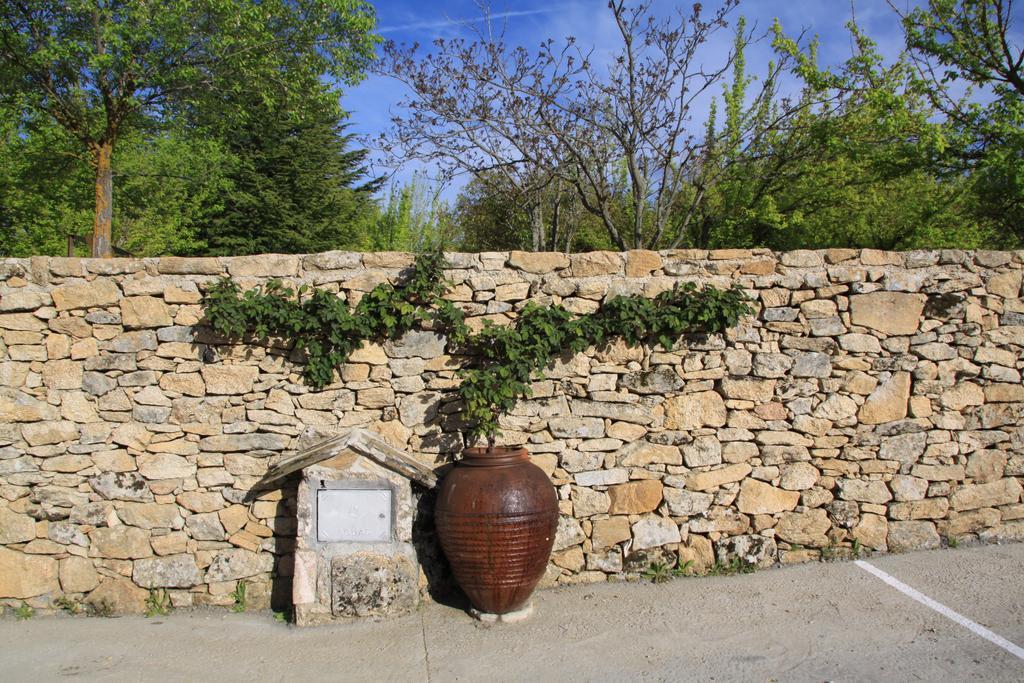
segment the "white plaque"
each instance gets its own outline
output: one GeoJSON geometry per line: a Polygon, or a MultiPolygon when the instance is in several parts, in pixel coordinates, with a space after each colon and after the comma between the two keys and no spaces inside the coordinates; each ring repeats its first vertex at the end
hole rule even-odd
{"type": "Polygon", "coordinates": [[[317,537],[319,542],[386,542],[391,540],[392,508],[391,489],[320,489],[317,493],[317,537]]]}

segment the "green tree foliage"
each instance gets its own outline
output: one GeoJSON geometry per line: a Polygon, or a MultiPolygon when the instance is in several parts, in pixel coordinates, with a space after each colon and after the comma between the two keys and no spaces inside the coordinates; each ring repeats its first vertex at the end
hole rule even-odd
{"type": "MultiPolygon", "coordinates": [[[[231,186],[224,174],[230,159],[216,140],[195,135],[185,128],[168,131],[131,131],[120,141],[117,177],[120,199],[113,213],[119,228],[114,232],[113,247],[120,252],[141,256],[200,253],[205,249],[198,230],[231,186]]],[[[29,118],[10,97],[0,117],[0,253],[16,256],[68,254],[68,237],[74,237],[75,255],[89,255],[88,240],[92,230],[94,203],[91,162],[64,130],[48,117],[29,118]]]]}
{"type": "Polygon", "coordinates": [[[13,256],[30,256],[36,254],[66,255],[68,236],[83,239],[91,233],[93,198],[88,163],[82,158],[76,141],[68,137],[64,130],[46,117],[27,116],[22,97],[0,98],[0,253],[13,256]]]}
{"type": "Polygon", "coordinates": [[[226,178],[231,189],[223,195],[220,209],[211,213],[198,236],[205,245],[205,253],[220,255],[266,253],[312,253],[352,246],[361,240],[362,219],[371,209],[371,195],[378,185],[374,182],[358,184],[364,170],[365,150],[351,149],[351,136],[344,134],[344,115],[336,102],[328,102],[319,94],[306,98],[304,107],[287,109],[275,104],[267,107],[259,100],[236,100],[236,105],[247,109],[247,119],[211,130],[227,154],[226,178]]]}
{"type": "Polygon", "coordinates": [[[599,219],[584,209],[574,191],[555,179],[543,190],[539,191],[532,206],[526,208],[522,202],[515,201],[515,193],[511,191],[495,191],[501,180],[495,176],[485,182],[477,179],[471,180],[460,192],[455,202],[454,217],[460,238],[459,247],[465,251],[532,250],[538,226],[544,238],[540,245],[541,250],[574,252],[607,249],[615,249],[614,245],[599,219]]]}
{"type": "Polygon", "coordinates": [[[403,185],[392,184],[389,188],[387,197],[365,229],[364,237],[359,244],[360,248],[370,251],[408,251],[421,252],[431,249],[454,248],[465,248],[456,234],[451,212],[440,194],[442,188],[432,183],[419,173],[414,173],[410,181],[403,185]]]}
{"type": "MultiPolygon", "coordinates": [[[[32,119],[48,115],[63,128],[92,162],[95,198],[92,252],[100,257],[110,255],[115,146],[134,129],[144,125],[147,119],[164,119],[182,110],[211,109],[218,102],[220,118],[244,119],[250,112],[237,104],[240,92],[268,103],[287,102],[297,93],[317,93],[311,86],[327,75],[345,84],[358,80],[373,54],[373,9],[361,0],[172,0],[151,3],[145,0],[34,0],[30,2],[0,0],[0,63],[7,76],[0,82],[7,91],[25,92],[32,119]]],[[[327,102],[336,96],[329,89],[321,89],[318,94],[327,102]]]]}
{"type": "MultiPolygon", "coordinates": [[[[845,62],[826,69],[817,63],[817,41],[790,40],[777,24],[771,33],[776,60],[750,73],[745,53],[752,38],[741,18],[734,27],[733,47],[717,82],[722,88],[700,133],[688,129],[687,154],[677,153],[668,163],[680,185],[667,212],[637,194],[654,188],[636,168],[636,154],[622,140],[634,139],[627,135],[605,138],[599,148],[608,157],[598,170],[580,163],[580,171],[599,179],[600,199],[577,184],[577,195],[591,212],[600,204],[601,223],[618,227],[608,240],[574,239],[545,244],[546,249],[577,250],[629,243],[658,247],[767,247],[778,249],[842,246],[895,249],[1004,247],[1020,244],[1024,222],[1024,109],[1021,96],[1023,49],[1013,43],[1010,0],[935,0],[904,18],[909,50],[893,60],[884,60],[874,43],[853,21],[849,25],[852,53],[845,62]],[[951,96],[966,82],[975,86],[962,97],[951,96]]],[[[473,182],[460,194],[456,214],[467,244],[482,248],[530,248],[523,235],[532,224],[522,204],[491,182],[473,182]]],[[[504,74],[491,56],[508,54],[515,65],[534,65],[499,43],[485,51],[474,43],[473,49],[441,45],[442,62],[430,62],[422,69],[458,73],[488,55],[489,73],[504,74]]],[[[493,105],[460,113],[458,132],[474,123],[477,110],[503,123],[533,120],[492,96],[493,105]]],[[[437,135],[421,126],[407,126],[405,132],[431,142],[437,135]]],[[[641,51],[642,36],[627,25],[623,39],[641,51]]],[[[578,132],[546,138],[571,150],[578,132]]],[[[419,97],[429,104],[434,91],[428,88],[419,97]]],[[[628,110],[626,94],[612,98],[628,110]]],[[[574,158],[555,150],[550,158],[574,158]]]]}
{"type": "Polygon", "coordinates": [[[120,189],[121,200],[115,205],[114,216],[117,227],[114,233],[114,245],[124,252],[136,256],[183,255],[208,253],[205,230],[212,216],[222,209],[224,199],[234,188],[228,170],[237,162],[221,141],[187,129],[146,134],[134,132],[123,141],[116,180],[120,189]]]}
{"type": "MultiPolygon", "coordinates": [[[[973,218],[967,183],[961,178],[944,177],[934,171],[948,140],[943,124],[933,121],[934,113],[924,87],[905,58],[886,65],[872,41],[852,22],[849,27],[855,47],[854,56],[835,69],[820,69],[816,63],[817,43],[800,46],[775,25],[775,49],[793,61],[795,74],[803,83],[795,113],[785,126],[773,129],[771,122],[777,119],[776,106],[769,104],[752,111],[743,109],[748,79],[743,69],[742,46],[737,39],[733,78],[722,97],[725,112],[724,135],[709,134],[709,138],[722,140],[709,157],[711,165],[721,168],[721,180],[708,192],[707,201],[690,237],[693,247],[764,246],[776,249],[841,246],[899,249],[954,246],[977,247],[992,239],[992,232],[973,218]],[[762,120],[755,126],[772,132],[750,143],[733,133],[751,116],[762,120]]],[[[712,132],[716,126],[714,109],[707,125],[712,132]]]]}
{"type": "Polygon", "coordinates": [[[927,7],[918,8],[902,16],[908,49],[936,108],[944,114],[951,139],[946,158],[951,161],[949,175],[968,176],[976,197],[975,210],[979,219],[992,224],[1003,245],[1012,246],[1024,243],[1024,44],[1021,40],[1020,12],[1014,13],[1014,0],[929,0],[927,7]],[[965,84],[971,87],[962,97],[954,97],[955,86],[965,84]],[[982,94],[980,101],[971,97],[976,91],[982,94]]]}

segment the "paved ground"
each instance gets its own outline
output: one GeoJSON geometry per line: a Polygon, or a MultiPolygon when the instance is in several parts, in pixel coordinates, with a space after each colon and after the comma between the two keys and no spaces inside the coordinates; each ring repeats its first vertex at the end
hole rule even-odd
{"type": "Polygon", "coordinates": [[[273,621],[268,614],[233,614],[217,611],[179,613],[162,619],[37,617],[24,623],[0,618],[0,680],[235,681],[353,680],[358,681],[679,681],[683,680],[746,681],[1022,681],[1024,670],[1024,543],[869,558],[870,564],[1006,640],[1017,656],[910,598],[852,562],[818,563],[731,577],[674,580],[666,584],[606,584],[545,591],[535,595],[535,615],[526,623],[486,627],[454,609],[434,604],[402,619],[299,630],[273,621]]]}

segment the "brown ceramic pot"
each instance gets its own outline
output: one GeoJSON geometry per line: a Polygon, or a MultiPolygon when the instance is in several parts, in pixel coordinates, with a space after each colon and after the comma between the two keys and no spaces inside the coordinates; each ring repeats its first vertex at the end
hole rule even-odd
{"type": "Polygon", "coordinates": [[[483,612],[503,615],[524,607],[546,568],[554,541],[559,516],[556,493],[552,483],[540,468],[531,463],[526,448],[469,448],[440,485],[435,510],[435,521],[441,544],[456,580],[474,607],[483,612]]]}

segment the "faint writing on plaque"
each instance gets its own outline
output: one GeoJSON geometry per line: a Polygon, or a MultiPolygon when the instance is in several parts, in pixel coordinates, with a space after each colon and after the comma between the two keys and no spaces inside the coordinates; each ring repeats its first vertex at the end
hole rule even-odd
{"type": "Polygon", "coordinates": [[[392,491],[385,489],[322,489],[317,492],[317,539],[321,542],[385,542],[391,540],[392,508],[392,491]]]}

